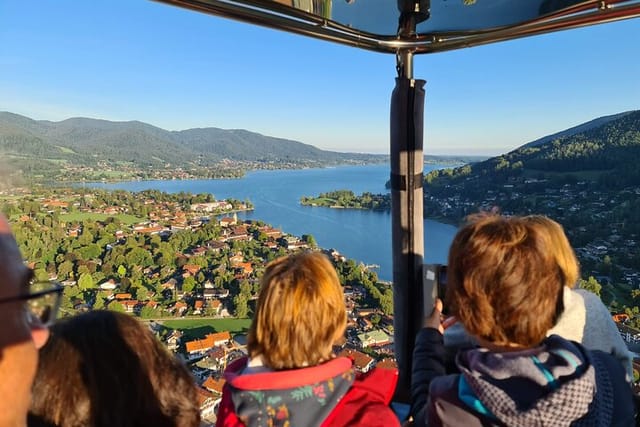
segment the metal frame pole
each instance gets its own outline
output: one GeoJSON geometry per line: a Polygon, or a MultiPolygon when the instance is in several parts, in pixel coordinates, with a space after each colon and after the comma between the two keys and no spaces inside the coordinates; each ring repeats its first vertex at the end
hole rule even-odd
{"type": "Polygon", "coordinates": [[[425,93],[424,88],[425,80],[413,80],[413,51],[400,51],[397,55],[398,76],[391,100],[390,145],[393,269],[394,309],[394,346],[399,368],[400,377],[395,400],[408,402],[411,376],[412,356],[415,337],[421,326],[423,313],[422,280],[422,269],[424,254],[423,211],[423,122],[425,93]]]}

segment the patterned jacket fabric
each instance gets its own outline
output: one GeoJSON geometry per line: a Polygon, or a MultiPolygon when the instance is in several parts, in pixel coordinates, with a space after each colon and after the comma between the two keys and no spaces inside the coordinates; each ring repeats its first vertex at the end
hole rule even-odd
{"type": "MultiPolygon", "coordinates": [[[[583,289],[565,287],[563,291],[563,303],[564,309],[556,325],[548,331],[547,336],[559,335],[568,340],[578,342],[590,350],[599,350],[611,354],[621,363],[627,374],[627,381],[630,382],[633,377],[632,356],[621,337],[609,311],[597,295],[583,289]]],[[[458,350],[476,346],[475,341],[467,333],[461,323],[456,323],[445,331],[444,342],[450,356],[449,360],[453,361],[453,356],[458,350]]]]}
{"type": "Polygon", "coordinates": [[[546,339],[539,347],[525,350],[499,353],[480,348],[460,352],[455,360],[461,374],[444,375],[444,347],[441,333],[433,329],[425,329],[419,334],[414,355],[412,382],[412,403],[417,425],[444,426],[567,426],[634,426],[634,406],[630,386],[625,380],[625,370],[613,357],[601,351],[590,351],[578,344],[554,335],[546,339]]]}
{"type": "Polygon", "coordinates": [[[262,426],[274,427],[366,425],[375,426],[399,426],[398,419],[388,406],[393,395],[397,379],[397,371],[393,370],[376,369],[363,376],[356,376],[351,359],[342,357],[313,367],[300,369],[244,374],[243,371],[247,364],[247,359],[242,359],[231,364],[225,373],[226,382],[216,424],[218,427],[241,426],[257,427],[262,426]]]}

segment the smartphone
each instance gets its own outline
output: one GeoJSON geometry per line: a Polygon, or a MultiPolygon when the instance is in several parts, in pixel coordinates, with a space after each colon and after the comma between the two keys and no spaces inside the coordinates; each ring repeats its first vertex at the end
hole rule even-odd
{"type": "Polygon", "coordinates": [[[431,312],[435,304],[436,299],[439,298],[444,302],[447,278],[447,266],[440,264],[423,264],[423,308],[425,315],[431,312]]]}
{"type": "Polygon", "coordinates": [[[447,265],[440,265],[438,269],[438,280],[437,285],[438,297],[444,302],[446,292],[447,276],[447,265]]]}

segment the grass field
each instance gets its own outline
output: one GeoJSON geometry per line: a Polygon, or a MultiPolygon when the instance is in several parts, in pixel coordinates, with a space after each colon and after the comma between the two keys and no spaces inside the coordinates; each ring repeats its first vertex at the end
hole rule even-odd
{"type": "Polygon", "coordinates": [[[247,333],[251,319],[197,319],[186,318],[161,321],[164,327],[181,330],[187,337],[192,339],[197,338],[203,338],[208,333],[224,331],[229,331],[232,335],[238,333],[247,333]]]}
{"type": "Polygon", "coordinates": [[[68,162],[68,160],[64,159],[44,159],[48,162],[50,162],[56,164],[67,164],[68,162]]]}
{"type": "Polygon", "coordinates": [[[99,221],[103,221],[110,217],[116,217],[122,222],[126,224],[132,224],[144,221],[144,219],[132,215],[124,214],[111,215],[99,213],[77,212],[72,212],[74,213],[62,214],[60,215],[60,219],[67,222],[76,221],[90,220],[99,221]]]}
{"type": "Polygon", "coordinates": [[[69,148],[61,146],[55,146],[59,149],[64,153],[71,154],[75,154],[77,153],[73,150],[69,148]]]}
{"type": "Polygon", "coordinates": [[[337,200],[335,199],[320,197],[316,198],[310,199],[306,202],[309,204],[316,204],[320,206],[329,206],[337,204],[337,200]]]}

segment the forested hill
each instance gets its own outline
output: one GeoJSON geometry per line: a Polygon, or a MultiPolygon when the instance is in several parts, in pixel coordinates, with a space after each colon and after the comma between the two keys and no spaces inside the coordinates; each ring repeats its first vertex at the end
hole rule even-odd
{"type": "Polygon", "coordinates": [[[464,183],[467,191],[477,188],[486,188],[522,179],[536,180],[549,179],[561,173],[564,180],[585,180],[611,188],[616,188],[640,184],[640,169],[638,165],[640,158],[640,111],[632,111],[616,115],[598,119],[557,134],[554,138],[549,137],[527,144],[509,153],[480,162],[456,168],[431,172],[425,179],[429,187],[435,190],[440,187],[464,183]]]}
{"type": "Polygon", "coordinates": [[[588,131],[594,128],[600,127],[612,121],[634,112],[632,111],[625,112],[607,116],[600,117],[587,122],[565,130],[551,135],[549,135],[534,141],[527,144],[524,146],[537,146],[565,136],[569,136],[588,131]]]}
{"type": "Polygon", "coordinates": [[[425,177],[425,216],[433,218],[444,218],[456,224],[467,214],[495,208],[504,213],[517,215],[538,214],[548,215],[563,225],[579,258],[583,277],[594,276],[602,285],[602,297],[606,304],[638,304],[631,291],[640,288],[640,202],[640,111],[633,111],[592,121],[533,144],[527,144],[509,153],[477,163],[431,173],[425,177]]]}
{"type": "Polygon", "coordinates": [[[177,131],[168,131],[139,121],[117,122],[85,118],[73,118],[58,122],[35,120],[8,112],[0,112],[0,154],[6,157],[25,160],[32,159],[71,163],[92,166],[101,161],[134,163],[139,166],[152,167],[206,165],[214,164],[225,159],[244,162],[293,162],[327,164],[350,162],[364,162],[381,160],[382,156],[324,151],[313,146],[295,141],[267,136],[245,130],[227,130],[215,128],[202,128],[177,131]]]}

